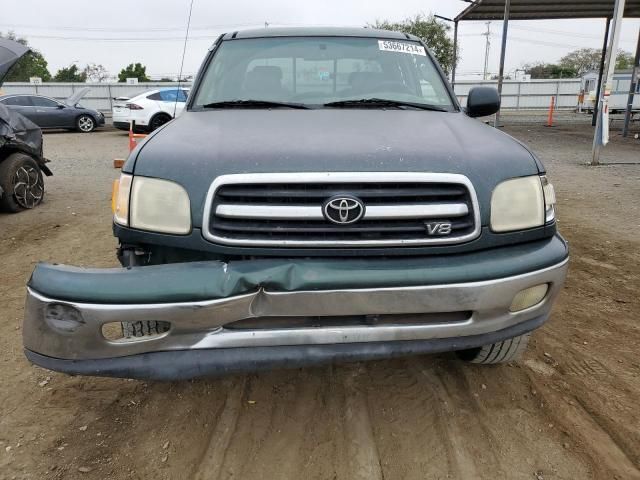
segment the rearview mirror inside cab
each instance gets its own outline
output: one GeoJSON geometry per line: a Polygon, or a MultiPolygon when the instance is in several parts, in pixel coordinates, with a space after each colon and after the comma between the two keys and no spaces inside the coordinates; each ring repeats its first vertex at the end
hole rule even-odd
{"type": "Polygon", "coordinates": [[[501,100],[497,89],[490,87],[473,87],[468,94],[466,112],[469,117],[479,117],[491,115],[497,112],[500,108],[501,100]]]}

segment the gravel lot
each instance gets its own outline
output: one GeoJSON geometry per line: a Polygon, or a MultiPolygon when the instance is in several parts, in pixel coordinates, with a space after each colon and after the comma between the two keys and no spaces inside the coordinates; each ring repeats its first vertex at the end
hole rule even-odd
{"type": "Polygon", "coordinates": [[[545,162],[558,194],[561,231],[571,243],[572,257],[568,282],[549,323],[534,334],[532,345],[521,363],[483,368],[459,363],[449,354],[308,369],[287,370],[209,380],[162,383],[64,376],[29,365],[22,354],[21,333],[25,284],[35,263],[40,260],[88,266],[114,266],[116,241],[111,235],[110,184],[117,176],[111,161],[127,153],[127,135],[108,129],[90,134],[46,133],[45,150],[56,176],[47,179],[47,199],[40,208],[16,215],[0,215],[0,328],[0,477],[4,479],[179,479],[186,478],[209,479],[447,479],[640,479],[640,323],[640,164],[640,141],[613,135],[612,144],[604,150],[603,160],[617,165],[585,168],[592,142],[589,124],[566,124],[553,128],[507,121],[507,132],[530,144],[545,162]]]}

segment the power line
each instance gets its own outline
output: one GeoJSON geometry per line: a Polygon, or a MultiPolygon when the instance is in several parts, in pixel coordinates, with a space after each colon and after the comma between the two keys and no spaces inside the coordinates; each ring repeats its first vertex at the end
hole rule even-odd
{"type": "Polygon", "coordinates": [[[512,36],[508,36],[508,40],[513,41],[532,44],[537,45],[555,47],[561,47],[574,48],[578,49],[580,48],[584,48],[584,45],[575,45],[571,44],[554,42],[541,40],[535,40],[527,38],[518,37],[512,36]]]}
{"type": "MultiPolygon", "coordinates": [[[[559,35],[597,40],[602,41],[602,35],[596,35],[563,30],[551,29],[539,27],[533,27],[514,24],[512,27],[515,29],[541,33],[548,33],[552,34],[559,35]]],[[[623,40],[626,41],[633,41],[631,40],[623,40]]],[[[624,39],[620,39],[621,41],[624,39]]]]}
{"type": "MultiPolygon", "coordinates": [[[[160,37],[124,37],[120,38],[108,37],[91,37],[69,36],[43,35],[22,34],[26,39],[44,39],[51,40],[74,41],[93,41],[116,42],[145,42],[149,41],[153,42],[160,41],[180,41],[184,40],[184,36],[160,37]]],[[[205,39],[214,39],[220,34],[216,33],[212,33],[207,35],[194,35],[190,36],[190,40],[205,39]]]]}
{"type": "MultiPolygon", "coordinates": [[[[127,28],[107,27],[81,27],[59,26],[50,26],[18,24],[0,24],[3,29],[11,29],[9,30],[24,29],[58,31],[91,32],[127,32],[131,33],[142,32],[162,32],[183,31],[185,26],[179,27],[127,28]]],[[[251,23],[210,24],[197,27],[191,27],[191,30],[205,30],[225,28],[229,28],[246,27],[263,25],[263,20],[251,23]]]]}

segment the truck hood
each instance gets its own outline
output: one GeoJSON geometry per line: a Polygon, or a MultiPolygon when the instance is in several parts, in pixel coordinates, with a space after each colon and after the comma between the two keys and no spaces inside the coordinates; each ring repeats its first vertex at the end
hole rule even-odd
{"type": "MultiPolygon", "coordinates": [[[[217,176],[238,173],[352,171],[448,172],[466,175],[473,182],[481,206],[489,204],[491,192],[496,184],[504,179],[540,173],[538,163],[526,148],[511,137],[461,113],[406,110],[343,109],[292,110],[284,109],[262,110],[237,109],[186,112],[147,139],[130,159],[123,171],[139,175],[170,179],[182,185],[190,192],[194,226],[200,226],[205,196],[210,184],[217,176]]],[[[488,208],[480,209],[488,216],[488,208]]],[[[483,213],[483,225],[488,220],[483,213]]]]}

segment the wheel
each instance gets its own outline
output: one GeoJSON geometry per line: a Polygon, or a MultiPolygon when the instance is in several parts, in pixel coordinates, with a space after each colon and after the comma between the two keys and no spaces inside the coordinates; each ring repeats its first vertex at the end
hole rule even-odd
{"type": "Polygon", "coordinates": [[[141,337],[161,334],[169,330],[170,326],[169,322],[147,321],[139,321],[135,322],[121,322],[124,339],[125,338],[141,337]]]}
{"type": "Polygon", "coordinates": [[[171,120],[172,119],[170,115],[163,113],[159,113],[154,116],[149,123],[149,131],[153,131],[160,127],[171,120]]]}
{"type": "Polygon", "coordinates": [[[25,209],[30,209],[35,207],[42,202],[44,195],[44,182],[42,173],[38,164],[33,158],[25,154],[19,153],[15,153],[8,156],[4,161],[0,162],[0,191],[4,192],[0,198],[0,210],[11,213],[15,213],[25,209]]]}
{"type": "Polygon", "coordinates": [[[83,133],[89,133],[95,129],[95,120],[89,115],[83,114],[77,118],[76,124],[77,130],[83,133]]]}
{"type": "Polygon", "coordinates": [[[526,349],[531,334],[527,333],[501,342],[487,345],[473,349],[463,350],[456,352],[459,358],[470,363],[483,364],[493,364],[510,362],[519,358],[526,349]]]}

